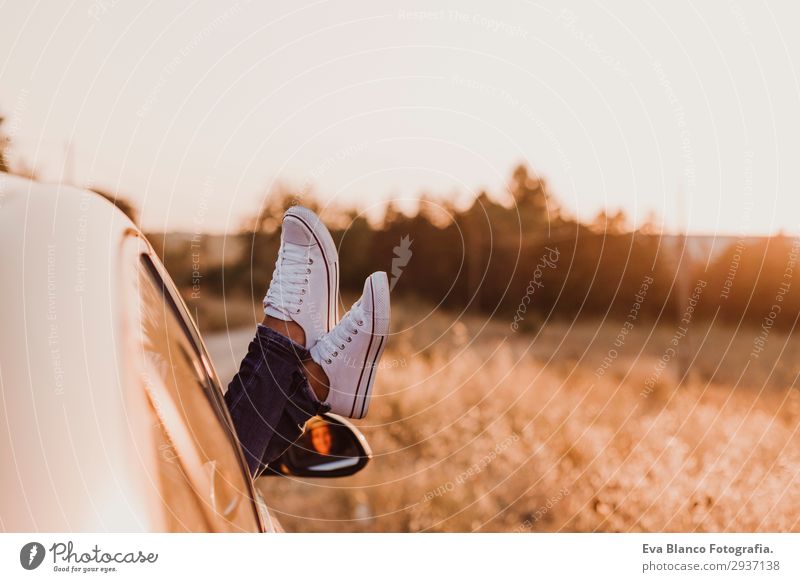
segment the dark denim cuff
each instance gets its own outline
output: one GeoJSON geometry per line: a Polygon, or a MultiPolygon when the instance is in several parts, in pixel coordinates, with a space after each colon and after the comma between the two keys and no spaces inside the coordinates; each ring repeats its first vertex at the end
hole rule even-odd
{"type": "Polygon", "coordinates": [[[303,381],[296,383],[293,390],[286,394],[302,411],[312,416],[330,411],[330,406],[319,401],[311,388],[303,370],[302,362],[311,359],[310,351],[303,346],[274,330],[258,324],[257,329],[256,341],[260,341],[262,346],[268,345],[273,353],[290,362],[295,361],[298,365],[297,371],[302,377],[303,381]]]}
{"type": "Polygon", "coordinates": [[[266,464],[278,458],[300,435],[305,422],[311,417],[329,410],[329,406],[319,402],[313,392],[304,373],[302,362],[311,358],[307,349],[272,329],[259,325],[238,372],[230,384],[225,399],[249,466],[254,476],[266,464]]]}
{"type": "Polygon", "coordinates": [[[256,341],[261,340],[262,345],[269,345],[275,354],[279,354],[289,359],[293,359],[298,363],[311,358],[310,351],[303,346],[295,342],[286,336],[276,331],[261,324],[258,324],[256,330],[256,341]]]}

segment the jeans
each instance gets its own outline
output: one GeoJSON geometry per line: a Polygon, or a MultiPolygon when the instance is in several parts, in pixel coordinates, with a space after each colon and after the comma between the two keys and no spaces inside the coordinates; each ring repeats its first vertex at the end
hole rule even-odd
{"type": "Polygon", "coordinates": [[[327,411],[331,408],[317,400],[305,376],[301,362],[310,358],[309,350],[271,329],[259,325],[238,372],[229,385],[225,400],[252,476],[256,477],[271,462],[277,459],[301,434],[306,421],[313,416],[327,411]]]}

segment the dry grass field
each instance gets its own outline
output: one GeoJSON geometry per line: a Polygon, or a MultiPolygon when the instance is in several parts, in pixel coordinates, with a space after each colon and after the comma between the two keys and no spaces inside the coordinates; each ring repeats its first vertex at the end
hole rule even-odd
{"type": "MultiPolygon", "coordinates": [[[[260,487],[287,531],[800,531],[800,435],[800,395],[795,381],[800,370],[800,346],[796,338],[773,330],[764,352],[756,359],[749,357],[757,331],[695,323],[681,346],[692,357],[691,374],[681,383],[678,358],[670,359],[663,372],[655,373],[676,329],[669,323],[636,325],[620,348],[613,346],[620,330],[620,322],[549,322],[536,333],[513,333],[508,322],[441,312],[421,304],[394,305],[393,337],[386,352],[368,419],[357,422],[373,447],[374,459],[364,471],[350,478],[326,480],[261,479],[260,487]],[[596,372],[613,347],[618,353],[602,376],[596,372]]],[[[250,338],[247,329],[210,338],[214,356],[228,371],[250,338]]]]}

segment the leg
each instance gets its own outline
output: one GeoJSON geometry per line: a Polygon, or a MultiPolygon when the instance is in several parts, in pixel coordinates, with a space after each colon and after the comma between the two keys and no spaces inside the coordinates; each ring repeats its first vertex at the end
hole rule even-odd
{"type": "Polygon", "coordinates": [[[362,296],[338,323],[338,255],[330,234],[316,215],[307,209],[293,206],[284,216],[279,255],[270,285],[264,300],[265,317],[225,397],[251,472],[255,476],[268,463],[278,458],[302,433],[303,426],[309,418],[322,412],[330,411],[361,419],[367,412],[377,363],[385,346],[389,321],[389,288],[386,273],[376,273],[367,278],[362,296]]]}
{"type": "Polygon", "coordinates": [[[263,468],[265,463],[277,459],[285,449],[300,436],[303,426],[308,419],[329,409],[317,397],[310,385],[302,362],[311,358],[306,349],[286,336],[260,324],[238,372],[228,387],[225,399],[252,475],[256,476],[263,468]]]}
{"type": "MultiPolygon", "coordinates": [[[[311,359],[306,359],[302,363],[306,377],[317,399],[321,402],[325,402],[328,397],[329,391],[329,380],[327,375],[323,368],[311,359]]],[[[266,315],[261,325],[274,330],[282,335],[286,336],[294,342],[301,345],[305,345],[305,333],[302,327],[293,321],[285,321],[266,315]]]]}
{"type": "Polygon", "coordinates": [[[319,400],[329,405],[332,412],[354,418],[362,418],[367,414],[378,365],[389,335],[390,306],[390,291],[386,272],[372,273],[365,282],[362,295],[340,321],[338,313],[339,260],[337,250],[329,231],[312,211],[295,205],[286,212],[282,224],[281,243],[271,283],[263,302],[266,325],[309,349],[308,358],[303,356],[305,374],[319,400]]]}

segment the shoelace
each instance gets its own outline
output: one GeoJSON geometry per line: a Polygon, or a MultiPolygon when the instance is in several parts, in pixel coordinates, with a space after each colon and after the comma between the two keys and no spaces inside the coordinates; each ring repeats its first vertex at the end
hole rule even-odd
{"type": "Polygon", "coordinates": [[[320,338],[317,344],[320,356],[327,364],[331,364],[334,358],[338,357],[340,353],[346,350],[348,344],[352,342],[352,337],[359,333],[359,328],[363,327],[365,320],[365,313],[361,306],[360,301],[357,301],[345,315],[337,326],[328,334],[320,338]]]}
{"type": "Polygon", "coordinates": [[[276,261],[272,279],[267,294],[264,299],[264,307],[271,306],[287,316],[300,312],[300,307],[303,303],[303,296],[307,293],[308,277],[311,272],[310,266],[314,262],[308,255],[308,249],[296,245],[284,244],[276,261]]]}

